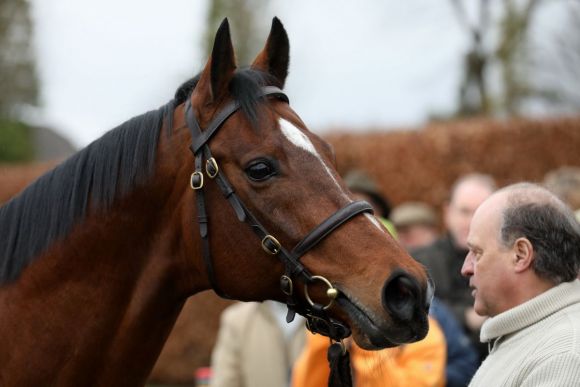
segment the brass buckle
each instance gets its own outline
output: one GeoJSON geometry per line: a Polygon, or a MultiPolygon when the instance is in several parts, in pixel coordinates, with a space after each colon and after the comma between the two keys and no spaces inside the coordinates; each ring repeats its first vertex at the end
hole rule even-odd
{"type": "Polygon", "coordinates": [[[212,157],[206,161],[206,172],[208,176],[212,179],[216,177],[219,171],[219,168],[216,160],[212,157]]]}
{"type": "MultiPolygon", "coordinates": [[[[338,290],[332,286],[332,284],[325,278],[321,276],[311,276],[312,280],[318,280],[322,282],[327,285],[328,289],[326,291],[327,296],[330,300],[327,305],[323,306],[323,310],[329,309],[338,295],[338,290]]],[[[305,297],[308,302],[313,307],[315,304],[311,298],[308,291],[308,284],[305,284],[304,287],[305,297]]]]}
{"type": "Polygon", "coordinates": [[[261,244],[263,249],[268,253],[272,255],[275,255],[279,253],[281,249],[281,245],[279,241],[271,235],[267,235],[262,239],[261,244]],[[270,243],[274,245],[266,245],[270,242],[270,243]]]}
{"type": "Polygon", "coordinates": [[[192,172],[190,179],[190,185],[193,190],[197,190],[202,188],[204,184],[204,177],[202,172],[201,171],[197,171],[193,173],[192,172]],[[198,181],[195,181],[195,180],[197,176],[198,181]]]}
{"type": "Polygon", "coordinates": [[[293,283],[291,278],[286,275],[282,275],[280,279],[280,285],[282,292],[288,296],[292,296],[293,292],[293,283]]]}

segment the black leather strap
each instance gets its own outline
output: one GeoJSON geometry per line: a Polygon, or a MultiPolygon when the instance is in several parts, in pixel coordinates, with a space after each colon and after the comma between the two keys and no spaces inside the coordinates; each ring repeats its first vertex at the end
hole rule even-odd
{"type": "MultiPolygon", "coordinates": [[[[211,255],[209,236],[209,219],[206,208],[205,193],[204,195],[203,184],[199,189],[195,189],[197,216],[202,246],[202,256],[207,275],[211,286],[218,295],[224,298],[232,298],[220,289],[215,276],[215,272],[211,255]]],[[[186,121],[191,133],[192,139],[197,138],[202,135],[201,128],[193,112],[189,98],[185,106],[185,111],[186,121]]],[[[202,151],[196,154],[194,152],[194,163],[195,173],[203,174],[203,165],[204,155],[202,151]]]]}
{"type": "Polygon", "coordinates": [[[333,214],[321,223],[297,244],[294,248],[291,253],[295,258],[299,258],[315,246],[336,229],[355,216],[363,212],[373,213],[373,209],[371,205],[364,201],[356,201],[348,204],[333,214]]]}

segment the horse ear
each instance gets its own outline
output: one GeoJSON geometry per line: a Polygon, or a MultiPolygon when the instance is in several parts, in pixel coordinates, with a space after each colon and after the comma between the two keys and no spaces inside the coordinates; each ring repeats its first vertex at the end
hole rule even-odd
{"type": "Polygon", "coordinates": [[[279,83],[277,86],[281,88],[283,87],[288,74],[289,58],[289,41],[286,31],[278,18],[274,16],[272,23],[271,30],[264,49],[258,54],[251,67],[264,71],[274,76],[279,83]]]}
{"type": "Polygon", "coordinates": [[[207,83],[209,78],[209,84],[210,100],[214,101],[227,92],[228,85],[234,74],[236,66],[235,56],[231,39],[229,23],[226,17],[220,25],[216,34],[211,55],[201,75],[200,83],[207,83]]]}

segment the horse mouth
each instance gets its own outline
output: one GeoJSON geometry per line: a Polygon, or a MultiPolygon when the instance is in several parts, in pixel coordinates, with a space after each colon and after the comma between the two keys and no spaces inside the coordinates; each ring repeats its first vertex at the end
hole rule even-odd
{"type": "Polygon", "coordinates": [[[398,346],[402,344],[416,341],[422,339],[424,335],[416,333],[414,329],[407,325],[385,327],[375,321],[379,320],[371,317],[372,313],[366,311],[364,307],[359,305],[356,301],[351,300],[347,295],[342,292],[336,300],[337,304],[345,311],[348,316],[350,321],[353,338],[359,347],[366,350],[374,350],[398,346]]]}

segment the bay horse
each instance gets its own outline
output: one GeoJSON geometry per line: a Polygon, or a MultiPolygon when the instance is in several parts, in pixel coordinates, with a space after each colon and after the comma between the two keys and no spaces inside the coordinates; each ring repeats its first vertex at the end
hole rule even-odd
{"type": "Polygon", "coordinates": [[[339,340],[351,333],[361,348],[377,349],[423,339],[428,329],[426,314],[432,291],[425,269],[408,256],[370,213],[369,204],[355,201],[338,175],[331,147],[310,131],[291,108],[282,90],[288,73],[289,45],[286,31],[275,17],[265,47],[248,68],[237,69],[227,19],[219,26],[209,60],[201,73],[178,89],[173,100],[161,108],[130,119],[43,176],[0,209],[0,386],[131,386],[144,384],[186,298],[211,287],[221,295],[240,300],[275,300],[289,304],[289,320],[295,311],[307,316],[309,328],[339,340]]]}

